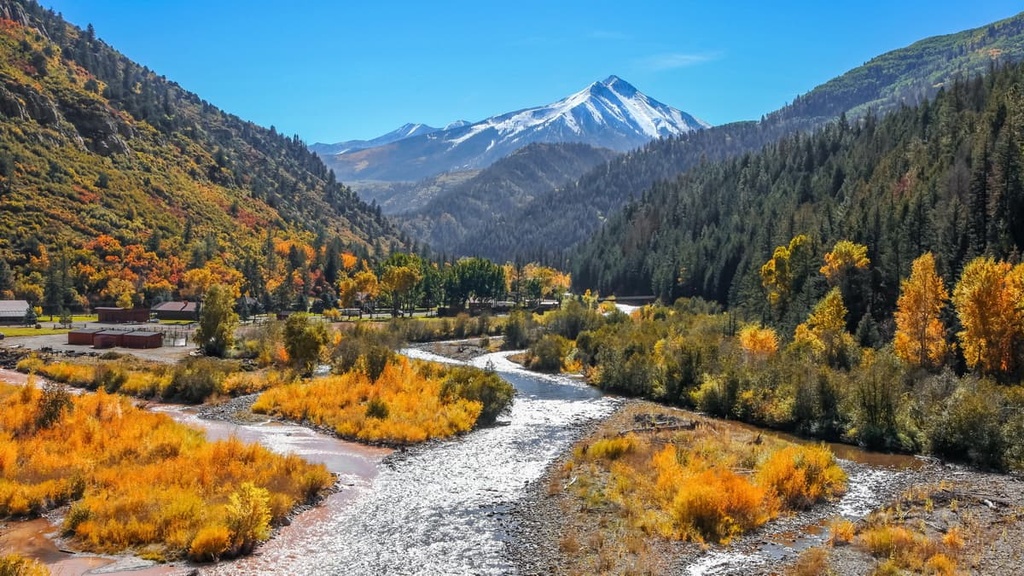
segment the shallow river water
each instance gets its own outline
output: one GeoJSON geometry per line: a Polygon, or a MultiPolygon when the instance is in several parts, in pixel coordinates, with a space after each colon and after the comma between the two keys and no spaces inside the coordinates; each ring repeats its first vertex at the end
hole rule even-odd
{"type": "MultiPolygon", "coordinates": [[[[472,365],[492,367],[518,390],[511,413],[495,425],[453,440],[431,443],[397,452],[345,442],[297,426],[274,423],[240,425],[199,419],[189,407],[159,405],[153,408],[206,431],[211,440],[233,436],[326,464],[339,477],[342,489],[313,510],[301,514],[250,557],[200,568],[202,574],[231,575],[283,574],[309,575],[326,574],[364,575],[389,574],[499,575],[515,572],[506,552],[503,522],[512,503],[526,496],[526,489],[572,443],[580,426],[613,412],[619,401],[571,378],[532,373],[507,360],[508,353],[494,353],[474,359],[472,365]]],[[[811,533],[783,546],[770,543],[753,551],[712,550],[683,571],[687,574],[753,573],[766,560],[785,556],[823,537],[811,533]]],[[[888,466],[875,462],[856,467],[850,479],[850,489],[835,511],[849,517],[860,517],[879,505],[883,487],[901,473],[898,465],[888,466]]],[[[453,361],[416,349],[402,351],[408,356],[445,362],[453,361]]]]}
{"type": "MultiPolygon", "coordinates": [[[[456,440],[434,443],[393,454],[384,461],[370,489],[343,503],[333,498],[315,512],[316,525],[305,530],[299,550],[291,537],[278,538],[261,547],[258,556],[203,571],[212,574],[255,574],[270,571],[283,574],[507,574],[513,570],[506,556],[501,519],[509,504],[524,495],[526,485],[540,477],[546,468],[573,440],[572,428],[612,412],[617,401],[603,397],[594,389],[565,378],[543,377],[523,371],[498,352],[472,361],[482,367],[489,363],[519,390],[509,417],[500,425],[476,431],[456,440]]],[[[407,355],[445,361],[426,352],[407,349],[407,355]]]]}

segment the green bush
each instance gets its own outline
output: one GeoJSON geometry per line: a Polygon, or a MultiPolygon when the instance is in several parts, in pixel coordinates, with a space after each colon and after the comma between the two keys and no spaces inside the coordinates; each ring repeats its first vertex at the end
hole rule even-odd
{"type": "Polygon", "coordinates": [[[197,358],[187,360],[175,367],[169,386],[163,392],[163,398],[178,400],[188,403],[200,403],[213,394],[219,391],[223,382],[229,374],[238,370],[237,362],[208,358],[197,358]]]}
{"type": "Polygon", "coordinates": [[[539,335],[539,327],[533,318],[532,313],[521,310],[514,310],[510,314],[506,323],[505,330],[505,336],[503,348],[509,350],[517,350],[529,347],[535,342],[539,335]]]}
{"type": "Polygon", "coordinates": [[[374,418],[382,420],[387,419],[389,412],[387,404],[382,400],[378,398],[372,398],[367,402],[365,414],[367,418],[374,418]]]}
{"type": "Polygon", "coordinates": [[[514,387],[492,371],[468,367],[453,367],[442,386],[440,395],[443,401],[449,402],[459,398],[481,402],[483,408],[476,425],[485,425],[493,423],[498,416],[510,409],[515,391],[514,387]]]}
{"type": "Polygon", "coordinates": [[[571,347],[571,342],[559,334],[549,334],[544,336],[529,348],[529,366],[533,369],[550,372],[557,372],[561,369],[563,362],[571,347]]]}
{"type": "Polygon", "coordinates": [[[930,450],[933,454],[953,460],[964,460],[976,466],[1001,470],[1005,464],[1004,458],[1007,447],[1003,430],[1002,402],[1004,395],[995,385],[969,377],[962,380],[954,393],[946,399],[941,410],[936,413],[927,432],[930,450]]]}
{"type": "Polygon", "coordinates": [[[128,375],[122,370],[107,363],[101,363],[95,367],[91,389],[96,389],[102,387],[107,393],[115,393],[128,381],[128,375]]]}

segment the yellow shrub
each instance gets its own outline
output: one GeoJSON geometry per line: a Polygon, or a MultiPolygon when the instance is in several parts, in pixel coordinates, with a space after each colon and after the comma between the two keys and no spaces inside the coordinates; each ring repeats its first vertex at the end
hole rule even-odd
{"type": "Polygon", "coordinates": [[[962,533],[962,529],[958,526],[953,526],[943,535],[942,540],[943,545],[952,553],[958,553],[964,547],[964,541],[962,533]]]}
{"type": "Polygon", "coordinates": [[[292,378],[288,373],[278,370],[270,370],[259,372],[236,372],[227,376],[221,387],[221,393],[231,396],[250,394],[262,391],[291,382],[292,378]]]}
{"type": "Polygon", "coordinates": [[[853,540],[856,529],[855,523],[845,519],[837,519],[829,524],[829,541],[832,545],[847,544],[853,540]]]}
{"type": "Polygon", "coordinates": [[[31,355],[19,361],[16,366],[17,371],[24,373],[36,373],[44,364],[43,360],[37,356],[31,355]]]}
{"type": "Polygon", "coordinates": [[[50,572],[47,568],[36,560],[25,558],[17,554],[5,554],[0,557],[0,575],[7,576],[49,576],[50,572]]]}
{"type": "Polygon", "coordinates": [[[932,574],[940,576],[953,576],[956,572],[957,563],[944,554],[939,553],[930,557],[925,564],[925,568],[928,574],[932,574]]]}
{"type": "Polygon", "coordinates": [[[790,446],[772,453],[759,467],[756,474],[756,481],[780,498],[786,506],[799,509],[807,508],[822,500],[834,498],[845,491],[846,476],[835,460],[834,456],[828,448],[823,446],[790,446]]]}
{"type": "Polygon", "coordinates": [[[202,532],[205,528],[227,525],[229,496],[247,482],[270,493],[272,522],[280,522],[297,502],[307,502],[333,484],[333,478],[322,465],[311,465],[294,456],[279,456],[258,445],[246,445],[236,439],[213,443],[205,441],[202,433],[174,422],[168,416],[138,410],[126,398],[101,392],[72,398],[73,407],[63,415],[60,426],[36,427],[34,423],[42,393],[31,384],[0,400],[0,464],[4,465],[0,487],[0,517],[39,513],[75,500],[64,521],[63,530],[84,550],[113,553],[129,549],[143,550],[153,557],[177,557],[191,552],[194,543],[198,554],[216,550],[215,531],[202,532]],[[11,460],[12,445],[22,457],[11,460]]]}
{"type": "Polygon", "coordinates": [[[231,531],[223,526],[216,525],[202,528],[188,547],[188,560],[195,562],[215,562],[219,560],[231,545],[231,531]]]}
{"type": "Polygon", "coordinates": [[[305,421],[332,429],[340,436],[366,441],[382,441],[399,444],[417,443],[432,438],[443,438],[472,430],[483,408],[482,403],[459,398],[446,400],[440,396],[445,373],[425,364],[414,363],[405,358],[399,358],[387,364],[375,382],[364,373],[357,371],[274,387],[263,393],[251,407],[254,412],[280,415],[292,420],[305,421]],[[386,412],[373,412],[379,417],[367,417],[367,406],[371,401],[388,406],[386,412]]]}
{"type": "Polygon", "coordinates": [[[586,455],[588,459],[592,459],[615,460],[624,454],[629,453],[635,450],[638,444],[638,439],[633,433],[623,437],[604,438],[596,441],[586,449],[586,455]]]}

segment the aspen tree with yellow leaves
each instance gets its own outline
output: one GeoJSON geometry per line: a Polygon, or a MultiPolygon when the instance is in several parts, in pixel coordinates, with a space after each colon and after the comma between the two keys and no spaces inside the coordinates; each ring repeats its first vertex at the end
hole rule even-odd
{"type": "Polygon", "coordinates": [[[901,291],[895,314],[896,332],[894,342],[895,353],[902,361],[915,366],[937,368],[943,364],[949,348],[945,338],[945,329],[939,317],[949,297],[941,278],[936,272],[934,255],[928,251],[913,262],[910,278],[901,281],[901,291]]]}
{"type": "Polygon", "coordinates": [[[958,333],[961,348],[968,367],[984,374],[1010,373],[1016,368],[1015,351],[1024,333],[1024,311],[1021,304],[1024,297],[1024,263],[1013,267],[1008,263],[988,257],[978,257],[967,264],[954,290],[953,299],[963,330],[958,333]]]}

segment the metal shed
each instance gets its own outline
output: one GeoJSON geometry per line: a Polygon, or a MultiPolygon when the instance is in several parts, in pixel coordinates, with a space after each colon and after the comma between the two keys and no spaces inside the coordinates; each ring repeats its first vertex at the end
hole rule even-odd
{"type": "Polygon", "coordinates": [[[93,347],[100,349],[121,346],[123,337],[125,332],[113,330],[104,330],[96,332],[93,336],[93,347]]]}
{"type": "Polygon", "coordinates": [[[98,307],[94,309],[98,315],[98,322],[103,323],[126,323],[131,322],[140,323],[144,323],[148,321],[150,316],[150,310],[147,308],[137,308],[129,309],[117,307],[98,307]]]}
{"type": "Polygon", "coordinates": [[[140,331],[128,332],[123,336],[121,344],[123,347],[135,349],[145,349],[158,348],[162,347],[163,341],[163,336],[160,332],[140,331]]]}
{"type": "Polygon", "coordinates": [[[0,300],[0,324],[13,325],[22,324],[29,306],[28,302],[24,300],[0,300]]]}
{"type": "Polygon", "coordinates": [[[95,334],[103,330],[92,328],[88,329],[82,328],[84,329],[76,329],[68,332],[68,345],[93,345],[93,342],[95,334]]]}

